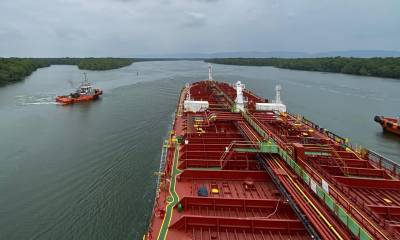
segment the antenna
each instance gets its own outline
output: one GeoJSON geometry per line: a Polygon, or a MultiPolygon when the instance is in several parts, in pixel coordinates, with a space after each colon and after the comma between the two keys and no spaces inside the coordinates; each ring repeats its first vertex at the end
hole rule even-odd
{"type": "Polygon", "coordinates": [[[75,88],[73,81],[70,79],[68,81],[71,87],[71,88],[75,88]]]}
{"type": "Polygon", "coordinates": [[[276,98],[275,102],[277,103],[281,103],[281,89],[282,89],[281,85],[277,85],[275,89],[276,91],[276,98]]]}
{"type": "Polygon", "coordinates": [[[208,71],[209,73],[208,80],[211,81],[213,80],[212,75],[212,67],[210,63],[208,65],[208,71]]]}

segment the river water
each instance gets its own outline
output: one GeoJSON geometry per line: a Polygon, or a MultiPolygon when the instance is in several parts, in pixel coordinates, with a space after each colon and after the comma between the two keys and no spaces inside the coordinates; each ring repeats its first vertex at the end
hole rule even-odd
{"type": "MultiPolygon", "coordinates": [[[[199,61],[177,61],[173,62],[142,62],[120,69],[102,72],[87,71],[89,79],[97,86],[105,90],[101,100],[92,103],[69,106],[55,105],[54,96],[70,92],[82,79],[82,71],[73,66],[54,66],[37,70],[24,81],[0,88],[0,239],[140,239],[145,232],[154,196],[154,173],[158,168],[162,142],[168,131],[180,90],[187,83],[207,78],[207,64],[199,61]]],[[[400,138],[384,133],[373,120],[375,114],[397,116],[400,112],[400,80],[279,69],[270,67],[253,67],[214,65],[214,79],[222,81],[233,82],[239,80],[245,83],[247,88],[264,97],[273,98],[275,85],[279,83],[283,86],[282,97],[290,112],[299,114],[344,137],[349,137],[352,142],[372,149],[394,160],[400,160],[400,138]]]]}

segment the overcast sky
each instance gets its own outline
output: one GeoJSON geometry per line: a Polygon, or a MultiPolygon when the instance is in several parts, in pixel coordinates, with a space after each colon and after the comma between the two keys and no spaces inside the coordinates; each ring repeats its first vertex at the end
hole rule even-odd
{"type": "Polygon", "coordinates": [[[230,51],[293,51],[314,52],[344,50],[400,50],[400,0],[0,0],[0,56],[33,56],[37,57],[78,56],[134,56],[140,54],[195,53],[206,53],[230,51]]]}

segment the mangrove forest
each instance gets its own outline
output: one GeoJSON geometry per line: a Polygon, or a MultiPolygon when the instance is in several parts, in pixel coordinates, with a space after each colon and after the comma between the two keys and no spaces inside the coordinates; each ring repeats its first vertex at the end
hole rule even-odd
{"type": "Polygon", "coordinates": [[[259,66],[271,66],[281,68],[297,70],[314,71],[339,73],[352,74],[356,75],[371,76],[400,79],[400,58],[357,58],[335,57],[331,57],[327,58],[298,58],[294,59],[274,58],[223,58],[207,59],[206,62],[212,63],[232,65],[259,66]]]}
{"type": "Polygon", "coordinates": [[[131,64],[136,61],[141,61],[139,58],[138,60],[131,58],[0,58],[0,85],[15,82],[22,80],[33,72],[39,68],[47,67],[53,65],[76,65],[79,69],[90,70],[106,70],[115,69],[127,66],[131,64]]]}

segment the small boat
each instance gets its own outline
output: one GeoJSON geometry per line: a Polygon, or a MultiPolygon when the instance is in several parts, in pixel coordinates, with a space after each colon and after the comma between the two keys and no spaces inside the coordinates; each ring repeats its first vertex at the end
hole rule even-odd
{"type": "Polygon", "coordinates": [[[390,132],[395,134],[400,135],[400,118],[393,118],[381,116],[375,116],[374,120],[379,123],[382,127],[384,131],[390,132]]]}
{"type": "Polygon", "coordinates": [[[103,93],[101,89],[97,89],[93,88],[89,81],[87,80],[86,73],[85,74],[85,79],[84,81],[77,90],[69,95],[57,96],[56,99],[57,102],[64,105],[93,100],[98,99],[99,96],[103,93]]]}

